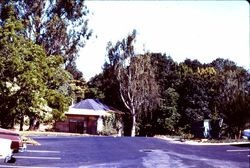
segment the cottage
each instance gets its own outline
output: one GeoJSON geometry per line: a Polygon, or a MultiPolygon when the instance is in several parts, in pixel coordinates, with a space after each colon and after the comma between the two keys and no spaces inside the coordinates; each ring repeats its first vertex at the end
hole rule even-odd
{"type": "Polygon", "coordinates": [[[69,109],[69,111],[65,113],[66,117],[67,117],[65,121],[60,121],[56,122],[56,130],[59,131],[63,132],[80,133],[93,134],[97,134],[102,131],[103,127],[103,117],[111,115],[112,111],[111,108],[103,104],[98,100],[94,99],[85,99],[76,104],[72,105],[69,109]]]}

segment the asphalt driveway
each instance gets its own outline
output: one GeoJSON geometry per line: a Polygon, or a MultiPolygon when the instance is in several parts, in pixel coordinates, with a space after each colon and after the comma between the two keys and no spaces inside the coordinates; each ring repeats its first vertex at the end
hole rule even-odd
{"type": "Polygon", "coordinates": [[[83,168],[125,168],[129,167],[148,168],[166,168],[170,167],[181,168],[202,168],[249,168],[250,164],[250,151],[249,147],[229,146],[205,146],[181,144],[172,143],[171,141],[167,141],[154,138],[137,137],[133,138],[127,137],[62,137],[39,136],[41,137],[32,137],[42,145],[40,146],[28,146],[27,152],[15,154],[16,162],[14,163],[0,163],[0,167],[33,168],[52,168],[65,167],[72,168],[76,167],[83,168]]]}

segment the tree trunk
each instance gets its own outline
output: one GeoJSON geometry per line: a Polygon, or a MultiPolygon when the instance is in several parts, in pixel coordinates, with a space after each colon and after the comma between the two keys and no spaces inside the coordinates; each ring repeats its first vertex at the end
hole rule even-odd
{"type": "Polygon", "coordinates": [[[24,118],[24,116],[22,114],[20,121],[20,131],[23,131],[24,118]]]}
{"type": "Polygon", "coordinates": [[[11,122],[11,129],[13,129],[15,124],[15,121],[14,116],[11,122]]]}
{"type": "Polygon", "coordinates": [[[136,110],[132,109],[132,126],[131,133],[131,137],[135,137],[136,133],[136,118],[135,111],[136,110]]]}

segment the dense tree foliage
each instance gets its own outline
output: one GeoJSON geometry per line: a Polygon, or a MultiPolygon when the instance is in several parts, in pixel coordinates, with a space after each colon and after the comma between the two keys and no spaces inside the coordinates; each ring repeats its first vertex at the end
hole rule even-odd
{"type": "Polygon", "coordinates": [[[203,64],[196,60],[185,59],[185,61],[178,64],[170,57],[160,53],[155,53],[135,54],[134,49],[134,44],[135,34],[131,33],[125,38],[114,45],[108,43],[107,54],[108,60],[104,65],[103,72],[92,79],[89,83],[97,90],[101,91],[104,101],[110,103],[115,100],[113,106],[117,108],[121,107],[122,103],[131,112],[124,115],[132,117],[135,116],[136,122],[131,122],[131,120],[124,120],[131,125],[130,129],[135,130],[133,126],[137,126],[137,134],[142,135],[167,134],[176,134],[191,133],[191,129],[194,124],[209,118],[213,124],[220,119],[223,119],[223,127],[220,135],[233,138],[240,137],[241,130],[249,126],[250,120],[250,108],[249,104],[250,100],[250,73],[243,68],[238,66],[232,61],[219,58],[208,64],[203,64]],[[137,100],[144,103],[137,104],[137,100]],[[152,86],[155,90],[151,91],[152,86]]]}
{"type": "Polygon", "coordinates": [[[87,8],[84,3],[84,0],[54,0],[56,1],[48,0],[3,0],[0,4],[0,25],[4,24],[5,20],[8,18],[8,14],[10,9],[10,5],[13,5],[15,10],[14,11],[16,17],[22,20],[25,29],[22,33],[36,44],[37,44],[45,48],[46,55],[62,55],[66,70],[70,72],[73,75],[74,79],[79,79],[82,77],[82,73],[77,69],[75,62],[76,58],[77,58],[79,49],[84,46],[86,41],[91,35],[91,31],[89,30],[87,25],[88,21],[87,15],[89,12],[87,8]]]}
{"type": "Polygon", "coordinates": [[[64,92],[63,86],[68,84],[67,83],[71,76],[62,68],[63,58],[55,55],[48,57],[44,49],[23,35],[25,30],[21,20],[17,20],[13,6],[9,4],[8,9],[9,7],[7,18],[1,22],[0,33],[0,74],[0,98],[1,102],[0,107],[0,123],[2,127],[7,127],[14,123],[15,119],[21,121],[21,130],[24,115],[30,116],[36,116],[41,118],[45,117],[47,111],[52,115],[56,114],[53,112],[58,111],[57,115],[59,118],[68,107],[69,103],[67,91],[64,92]],[[52,107],[52,112],[48,106],[52,107]]]}
{"type": "Polygon", "coordinates": [[[225,121],[226,125],[225,127],[226,131],[225,132],[231,137],[235,136],[239,138],[241,130],[245,127],[247,123],[249,124],[250,115],[249,100],[250,96],[249,91],[250,77],[250,73],[243,68],[237,66],[233,61],[221,59],[217,59],[211,63],[217,70],[219,74],[221,82],[218,86],[220,89],[220,94],[218,94],[217,104],[217,108],[218,112],[222,116],[225,121]]]}
{"type": "Polygon", "coordinates": [[[148,119],[146,128],[141,128],[142,131],[139,133],[143,135],[148,134],[148,132],[152,132],[149,134],[171,134],[176,131],[175,130],[177,127],[178,122],[180,118],[180,115],[177,109],[177,105],[179,98],[179,93],[175,90],[178,88],[179,84],[179,76],[177,72],[178,64],[172,60],[172,58],[168,56],[164,55],[160,53],[153,53],[152,56],[152,63],[155,68],[156,79],[157,83],[159,86],[160,100],[160,104],[154,113],[153,119],[148,119]],[[151,130],[146,130],[149,129],[151,130]]]}
{"type": "Polygon", "coordinates": [[[82,76],[82,72],[77,69],[75,61],[78,55],[79,49],[83,47],[91,35],[91,30],[88,29],[88,20],[87,16],[89,12],[83,0],[69,0],[65,1],[61,0],[52,1],[48,0],[4,0],[0,2],[1,51],[1,99],[3,103],[1,103],[1,126],[8,127],[11,122],[13,127],[14,120],[20,120],[22,126],[23,116],[27,115],[31,117],[35,115],[42,119],[46,118],[55,119],[61,118],[72,100],[85,98],[86,84],[82,76]],[[44,109],[51,111],[52,107],[52,113],[44,113],[44,109]],[[69,81],[72,76],[75,80],[69,81]],[[64,69],[71,73],[71,75],[67,73],[64,69]]]}

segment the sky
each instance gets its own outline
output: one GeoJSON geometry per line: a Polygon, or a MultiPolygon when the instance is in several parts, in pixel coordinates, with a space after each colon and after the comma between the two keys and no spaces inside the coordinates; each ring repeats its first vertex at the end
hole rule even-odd
{"type": "Polygon", "coordinates": [[[89,18],[89,28],[93,30],[93,36],[87,42],[84,48],[80,49],[80,55],[76,63],[79,70],[83,72],[83,77],[88,81],[89,79],[102,71],[102,67],[105,61],[107,43],[110,41],[114,44],[119,40],[124,38],[135,29],[137,33],[135,45],[137,54],[146,52],[144,51],[165,53],[172,57],[174,61],[181,62],[188,58],[192,60],[196,59],[203,63],[210,63],[218,57],[234,61],[238,66],[242,66],[246,69],[250,69],[250,58],[249,54],[250,38],[249,4],[245,1],[160,1],[91,1],[87,0],[85,3],[90,11],[89,18]]]}

